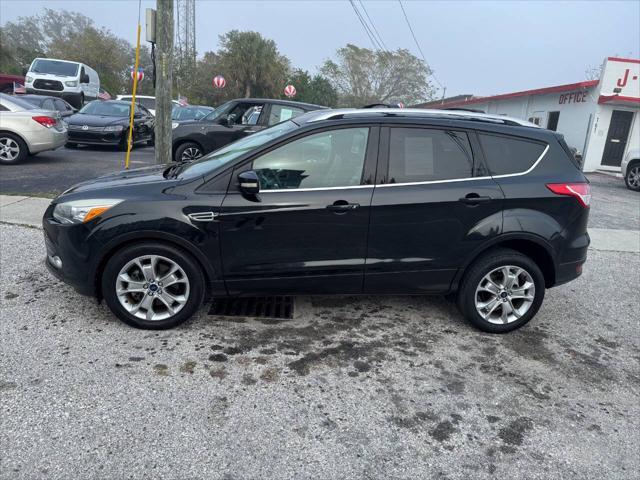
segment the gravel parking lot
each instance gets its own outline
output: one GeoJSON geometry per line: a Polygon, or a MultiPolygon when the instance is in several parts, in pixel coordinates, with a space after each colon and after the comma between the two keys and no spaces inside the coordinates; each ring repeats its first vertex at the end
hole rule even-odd
{"type": "MultiPolygon", "coordinates": [[[[0,224],[0,340],[0,409],[0,479],[130,478],[134,479],[349,478],[523,478],[637,478],[639,468],[640,332],[638,327],[640,259],[639,254],[592,250],[583,276],[575,282],[548,291],[544,305],[534,321],[517,332],[501,336],[483,334],[469,327],[450,303],[440,298],[394,297],[297,297],[294,320],[280,321],[209,316],[205,306],[196,320],[170,332],[135,331],[114,319],[105,307],[53,279],[44,268],[42,233],[39,229],[0,224]]],[[[619,180],[598,175],[594,184],[594,223],[601,227],[633,229],[638,200],[617,187],[619,180]]]]}

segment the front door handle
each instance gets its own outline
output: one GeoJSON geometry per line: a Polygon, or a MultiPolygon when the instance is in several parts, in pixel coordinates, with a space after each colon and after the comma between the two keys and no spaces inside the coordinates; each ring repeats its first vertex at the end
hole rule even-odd
{"type": "Polygon", "coordinates": [[[488,203],[492,201],[492,198],[489,196],[480,196],[474,193],[471,193],[459,199],[459,201],[469,206],[475,206],[475,205],[488,203]]]}
{"type": "Polygon", "coordinates": [[[332,205],[328,205],[326,208],[331,211],[338,214],[342,214],[356,209],[360,207],[360,204],[356,203],[349,203],[343,200],[335,201],[332,205]]]}

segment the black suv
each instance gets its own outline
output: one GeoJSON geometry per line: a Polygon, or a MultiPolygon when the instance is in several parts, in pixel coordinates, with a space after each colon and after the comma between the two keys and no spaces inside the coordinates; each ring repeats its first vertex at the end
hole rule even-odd
{"type": "Polygon", "coordinates": [[[281,122],[301,115],[310,111],[328,108],[312,104],[283,100],[246,98],[233,100],[226,102],[204,117],[196,120],[182,120],[176,119],[172,124],[173,133],[172,138],[173,161],[191,161],[241,138],[281,122]]]}
{"type": "Polygon", "coordinates": [[[284,122],[229,145],[193,163],[153,167],[119,173],[77,185],[53,201],[43,217],[49,270],[81,292],[103,298],[121,320],[136,327],[156,329],[173,327],[192,317],[206,296],[248,296],[294,294],[454,294],[461,312],[477,327],[488,332],[506,332],[526,324],[539,310],[546,289],[579,277],[589,244],[587,228],[591,188],[560,135],[525,122],[477,113],[387,109],[374,110],[331,110],[314,112],[284,122]]]}

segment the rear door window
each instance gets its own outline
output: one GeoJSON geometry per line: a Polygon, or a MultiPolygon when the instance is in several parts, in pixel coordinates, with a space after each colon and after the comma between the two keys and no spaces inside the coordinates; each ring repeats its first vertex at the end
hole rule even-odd
{"type": "Polygon", "coordinates": [[[512,137],[479,133],[479,138],[491,176],[492,175],[502,175],[524,173],[534,165],[545,149],[546,145],[541,143],[512,137]]]}
{"type": "Polygon", "coordinates": [[[416,128],[390,128],[389,164],[389,183],[408,183],[460,179],[472,177],[473,165],[473,157],[467,134],[463,132],[436,129],[416,128]]]}
{"type": "Polygon", "coordinates": [[[268,121],[268,125],[273,125],[285,121],[303,114],[305,111],[299,108],[291,106],[285,105],[273,104],[271,107],[268,121]]]}

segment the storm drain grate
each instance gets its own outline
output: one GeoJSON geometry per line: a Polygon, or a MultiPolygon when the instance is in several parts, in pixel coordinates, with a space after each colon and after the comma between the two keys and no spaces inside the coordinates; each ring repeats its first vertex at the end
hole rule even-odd
{"type": "Polygon", "coordinates": [[[209,310],[209,315],[244,317],[287,319],[293,318],[293,297],[287,296],[276,296],[272,297],[257,297],[235,298],[222,298],[214,299],[209,310]]]}

